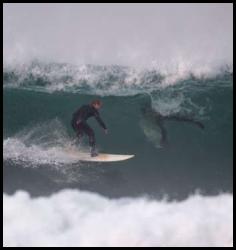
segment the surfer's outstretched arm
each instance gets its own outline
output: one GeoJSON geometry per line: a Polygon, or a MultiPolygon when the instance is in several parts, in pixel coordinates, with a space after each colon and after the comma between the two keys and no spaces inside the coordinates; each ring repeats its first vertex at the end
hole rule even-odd
{"type": "Polygon", "coordinates": [[[192,118],[187,117],[179,115],[171,115],[163,117],[165,119],[179,121],[181,121],[193,123],[202,129],[206,128],[205,127],[201,122],[196,120],[192,118]]]}
{"type": "Polygon", "coordinates": [[[101,127],[105,130],[107,130],[107,128],[105,124],[101,118],[99,114],[95,114],[95,118],[101,127]]]}

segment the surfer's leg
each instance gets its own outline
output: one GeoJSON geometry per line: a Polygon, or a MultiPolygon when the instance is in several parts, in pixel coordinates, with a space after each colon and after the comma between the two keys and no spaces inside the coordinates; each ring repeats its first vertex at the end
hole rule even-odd
{"type": "Polygon", "coordinates": [[[89,144],[91,147],[95,147],[95,138],[94,131],[90,128],[86,128],[86,131],[85,131],[89,138],[89,144]]]}
{"type": "Polygon", "coordinates": [[[91,128],[86,124],[85,126],[84,124],[84,130],[87,135],[88,135],[89,139],[89,144],[91,148],[91,156],[93,157],[98,155],[98,153],[96,151],[95,146],[96,142],[95,139],[95,135],[93,129],[91,128]]]}
{"type": "Polygon", "coordinates": [[[188,117],[179,115],[172,115],[168,116],[165,116],[164,119],[179,121],[182,121],[192,123],[196,125],[202,129],[204,129],[205,128],[203,124],[199,121],[198,121],[193,118],[188,117]]]}
{"type": "Polygon", "coordinates": [[[75,126],[75,130],[77,138],[77,142],[80,143],[82,138],[84,134],[83,124],[80,124],[75,126]]]}

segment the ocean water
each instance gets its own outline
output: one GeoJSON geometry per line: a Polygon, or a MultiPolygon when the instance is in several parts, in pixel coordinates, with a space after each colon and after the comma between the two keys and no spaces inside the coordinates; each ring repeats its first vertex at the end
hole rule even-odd
{"type": "MultiPolygon", "coordinates": [[[[83,71],[76,70],[68,65],[49,64],[45,65],[38,63],[29,66],[24,72],[10,71],[4,71],[4,167],[4,192],[13,193],[19,189],[25,189],[33,195],[51,194],[56,190],[71,187],[97,192],[110,197],[133,196],[145,194],[161,197],[166,194],[171,198],[183,199],[196,191],[209,195],[215,195],[221,192],[232,192],[233,135],[232,120],[233,116],[232,109],[233,94],[232,87],[232,73],[224,72],[212,78],[196,78],[192,76],[173,85],[165,85],[165,78],[157,72],[149,71],[139,72],[139,79],[130,79],[130,73],[131,69],[114,66],[101,67],[95,66],[83,66],[83,71]],[[135,154],[135,158],[128,161],[111,163],[82,163],[68,155],[66,151],[76,138],[70,123],[73,112],[80,106],[96,98],[100,98],[104,104],[100,114],[109,129],[109,134],[105,135],[94,119],[90,119],[89,123],[95,130],[99,152],[129,154],[135,154]],[[160,142],[161,132],[157,122],[140,111],[144,104],[149,105],[164,116],[179,115],[191,117],[202,122],[205,127],[204,131],[194,124],[182,121],[164,120],[164,125],[167,131],[168,145],[161,148],[160,142]],[[8,181],[15,177],[17,180],[20,173],[22,177],[20,181],[8,181]],[[34,183],[39,177],[41,181],[36,185],[34,183]],[[27,172],[31,173],[29,178],[27,172]],[[60,89],[55,88],[59,85],[60,89]]],[[[89,140],[85,137],[81,145],[77,144],[73,147],[87,149],[89,140]]]]}
{"type": "MultiPolygon", "coordinates": [[[[163,6],[153,10],[140,27],[135,29],[133,37],[138,34],[147,35],[133,51],[129,45],[129,34],[126,29],[118,29],[119,37],[114,47],[105,43],[101,39],[94,48],[85,38],[96,36],[85,32],[79,47],[70,47],[69,32],[64,41],[68,49],[63,52],[61,58],[52,54],[51,45],[55,44],[55,51],[59,49],[49,28],[43,28],[46,21],[51,24],[58,21],[58,13],[62,13],[61,24],[64,28],[71,23],[71,30],[75,29],[77,17],[76,11],[62,5],[54,11],[52,5],[48,5],[45,19],[41,21],[40,16],[45,9],[39,4],[37,10],[32,6],[5,5],[3,89],[3,230],[4,246],[193,246],[233,246],[233,70],[231,60],[231,38],[223,27],[227,20],[217,26],[216,21],[231,9],[229,5],[214,8],[207,4],[206,9],[212,9],[212,18],[207,19],[207,12],[202,6],[194,10],[188,7],[189,15],[200,12],[203,16],[201,21],[193,19],[189,21],[195,28],[200,37],[186,28],[185,33],[174,33],[177,43],[181,46],[171,54],[169,49],[174,42],[161,43],[169,36],[157,25],[162,38],[159,43],[164,50],[160,53],[155,44],[156,38],[153,34],[157,20],[167,20],[160,10],[180,16],[181,12],[178,6],[169,9],[163,6]],[[70,123],[73,112],[80,106],[98,98],[104,103],[100,113],[110,132],[106,136],[93,117],[88,122],[94,130],[99,152],[119,154],[134,154],[135,158],[120,162],[95,163],[81,162],[79,158],[70,156],[67,152],[70,147],[80,150],[89,150],[87,137],[79,144],[70,123]],[[168,144],[161,146],[161,133],[159,124],[153,117],[142,112],[143,105],[147,105],[163,117],[163,125],[166,129],[168,144]],[[31,30],[26,21],[27,16],[39,25],[38,41],[42,41],[42,35],[48,35],[48,45],[43,50],[35,41],[35,30],[31,30]],[[224,30],[226,38],[215,43],[202,24],[204,18],[209,21],[207,25],[215,28],[214,39],[224,30]],[[164,119],[171,116],[181,116],[195,119],[205,125],[203,130],[191,122],[164,119]],[[149,37],[144,27],[145,22],[151,24],[149,37]],[[187,37],[192,39],[192,45],[180,42],[187,37]],[[76,53],[81,56],[79,61],[74,60],[72,55],[76,53]],[[23,41],[18,30],[28,35],[23,41]],[[119,51],[126,52],[127,60],[119,51]],[[50,20],[50,14],[54,14],[55,20],[50,20]],[[144,41],[151,41],[146,48],[144,41]],[[104,55],[103,50],[107,47],[108,53],[104,55]],[[196,48],[200,48],[198,55],[195,54],[196,48]],[[9,13],[16,13],[14,19],[9,13]],[[93,49],[97,49],[97,54],[93,54],[93,49]]],[[[117,5],[117,12],[110,6],[97,7],[82,5],[78,12],[91,10],[88,17],[80,15],[82,21],[109,8],[117,18],[112,19],[115,26],[120,27],[118,15],[122,9],[122,5],[117,5]]],[[[134,14],[130,4],[124,13],[124,20],[133,12],[133,18],[129,26],[139,23],[141,12],[149,10],[138,5],[134,14]]],[[[176,30],[183,25],[181,19],[174,25],[174,17],[167,22],[167,27],[176,30]]],[[[100,22],[102,35],[113,29],[105,24],[108,13],[100,22]]],[[[55,28],[55,35],[60,37],[60,29],[55,28]]],[[[75,36],[76,42],[81,37],[75,36]]]]}

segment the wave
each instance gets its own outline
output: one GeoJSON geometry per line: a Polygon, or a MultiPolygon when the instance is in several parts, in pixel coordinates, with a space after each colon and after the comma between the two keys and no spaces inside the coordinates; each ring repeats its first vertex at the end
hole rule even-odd
{"type": "Polygon", "coordinates": [[[4,68],[4,88],[17,88],[50,93],[59,92],[64,92],[88,94],[92,94],[104,96],[114,95],[119,96],[133,95],[143,93],[148,93],[174,85],[191,85],[192,88],[195,85],[204,85],[208,82],[207,86],[210,87],[212,82],[232,78],[232,68],[228,65],[215,69],[211,72],[205,71],[199,72],[186,69],[178,68],[172,71],[163,71],[155,68],[143,69],[114,65],[107,66],[91,65],[83,65],[79,66],[63,63],[43,63],[35,60],[34,62],[27,64],[4,68]]]}
{"type": "Polygon", "coordinates": [[[71,247],[187,247],[233,247],[233,200],[232,195],[227,194],[223,194],[213,197],[205,197],[198,195],[194,195],[181,202],[168,202],[164,200],[151,200],[147,198],[134,198],[109,199],[94,193],[71,190],[64,190],[46,198],[31,198],[27,192],[19,191],[12,196],[3,194],[3,246],[8,247],[56,247],[60,246],[71,247]]]}
{"type": "MultiPolygon", "coordinates": [[[[31,69],[25,71],[15,69],[11,71],[4,69],[4,86],[3,155],[6,172],[10,173],[11,167],[20,166],[19,171],[29,171],[33,168],[48,177],[48,168],[51,172],[51,178],[50,182],[54,187],[56,175],[68,184],[59,187],[68,187],[69,183],[81,182],[87,176],[87,190],[96,191],[97,187],[91,184],[93,178],[90,170],[85,170],[81,179],[81,167],[76,169],[75,165],[81,166],[78,160],[68,155],[65,150],[73,143],[75,136],[70,124],[72,113],[81,105],[89,102],[95,98],[100,98],[104,104],[100,114],[109,129],[109,135],[103,135],[93,118],[89,122],[95,133],[99,152],[123,154],[135,154],[134,160],[123,162],[119,170],[122,175],[130,180],[125,183],[118,177],[121,186],[115,190],[101,188],[103,194],[119,195],[124,194],[135,195],[146,192],[158,196],[164,194],[180,198],[199,189],[208,194],[217,194],[222,191],[232,192],[233,130],[232,124],[233,82],[232,73],[226,70],[211,78],[207,77],[199,78],[192,75],[171,85],[164,85],[165,78],[155,71],[143,71],[138,80],[127,81],[129,68],[117,66],[100,66],[88,65],[84,68],[89,74],[81,73],[80,77],[89,76],[86,81],[76,81],[73,75],[78,69],[74,64],[72,72],[66,71],[71,67],[61,64],[31,64],[31,69]],[[201,129],[193,123],[189,123],[182,120],[167,120],[171,117],[186,117],[202,123],[206,129],[201,129]],[[66,79],[69,75],[73,84],[68,88],[66,80],[61,80],[60,90],[49,90],[57,86],[57,79],[66,79]],[[153,110],[154,115],[144,114],[142,108],[147,105],[153,110]],[[166,146],[162,146],[162,125],[165,129],[167,141],[166,146]],[[155,119],[156,115],[163,120],[161,122],[155,119]],[[137,187],[137,183],[142,183],[142,185],[137,187]],[[136,186],[136,191],[130,186],[136,186]],[[142,180],[143,174],[147,179],[142,180]],[[170,180],[164,184],[165,179],[170,180]]],[[[99,169],[107,173],[106,164],[101,164],[99,169]]],[[[106,182],[106,174],[98,173],[99,177],[106,182]]],[[[81,148],[87,150],[87,137],[81,148]]],[[[7,189],[11,194],[12,186],[11,181],[7,189]]],[[[112,169],[118,167],[111,163],[112,169]]]]}
{"type": "MultiPolygon", "coordinates": [[[[233,247],[233,182],[232,178],[233,160],[233,14],[232,4],[191,5],[140,4],[123,6],[119,4],[35,5],[4,4],[3,12],[4,24],[3,57],[4,68],[3,77],[4,102],[3,137],[3,172],[4,176],[3,213],[3,244],[10,247],[39,246],[141,246],[155,247],[190,246],[233,247]],[[92,120],[91,125],[95,130],[98,144],[104,152],[136,154],[133,159],[122,163],[96,166],[96,170],[78,163],[78,159],[68,155],[65,149],[73,147],[73,134],[70,125],[71,114],[79,106],[99,97],[105,106],[101,113],[109,129],[109,135],[104,138],[92,120]],[[143,115],[141,108],[147,104],[160,116],[166,117],[176,115],[188,116],[204,123],[205,129],[201,130],[193,124],[163,120],[169,143],[164,149],[160,147],[160,124],[152,117],[143,115]],[[157,198],[166,197],[171,199],[130,198],[113,199],[120,197],[140,196],[144,194],[157,198]],[[197,189],[206,196],[195,194],[197,189]],[[80,190],[89,190],[97,193],[84,192],[80,190]],[[107,199],[99,193],[113,198],[107,199]]],[[[82,143],[79,149],[87,149],[82,143]]]]}

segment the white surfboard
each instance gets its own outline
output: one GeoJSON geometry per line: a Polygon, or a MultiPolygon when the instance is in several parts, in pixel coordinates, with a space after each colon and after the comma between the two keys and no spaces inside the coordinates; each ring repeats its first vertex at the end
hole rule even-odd
{"type": "Polygon", "coordinates": [[[91,157],[90,153],[88,152],[83,152],[71,150],[68,150],[67,153],[68,154],[76,158],[80,161],[97,162],[110,162],[121,161],[129,159],[133,157],[135,156],[133,155],[129,155],[113,154],[99,153],[99,155],[95,157],[91,157]]]}
{"type": "Polygon", "coordinates": [[[79,153],[78,156],[81,161],[99,162],[110,162],[121,161],[129,159],[133,157],[135,156],[133,155],[129,155],[113,154],[109,154],[101,153],[97,156],[96,157],[92,157],[91,158],[90,153],[79,153]]]}

